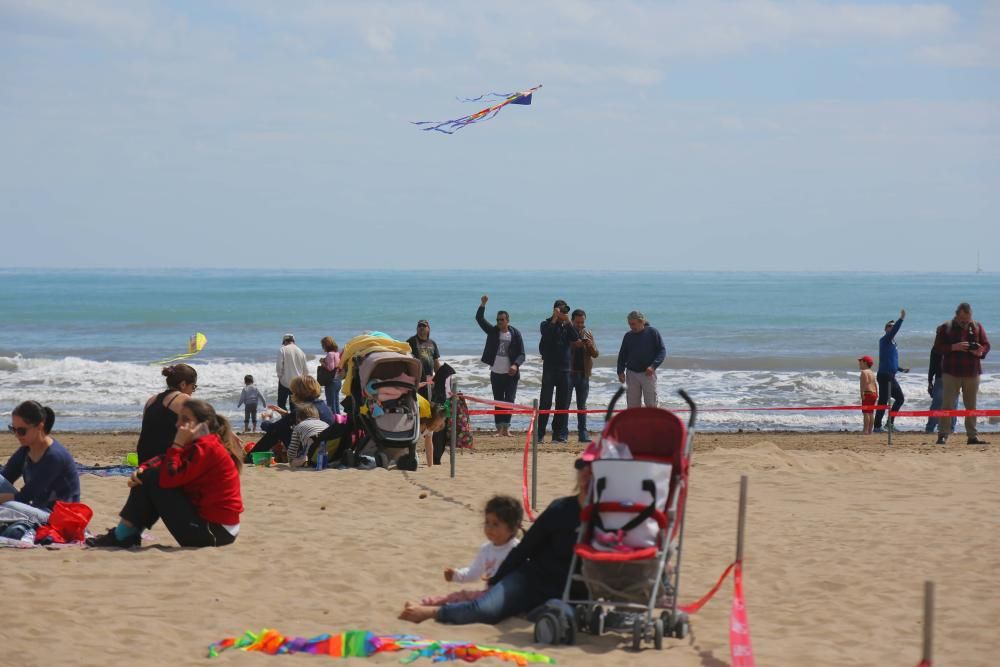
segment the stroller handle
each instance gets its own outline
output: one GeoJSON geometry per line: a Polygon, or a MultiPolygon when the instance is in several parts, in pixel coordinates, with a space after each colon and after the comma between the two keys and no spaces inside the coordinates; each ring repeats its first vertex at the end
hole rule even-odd
{"type": "Polygon", "coordinates": [[[688,428],[692,429],[695,425],[697,410],[696,405],[687,392],[683,389],[679,389],[678,393],[681,397],[688,405],[690,409],[690,414],[688,422],[688,428]]]}
{"type": "Polygon", "coordinates": [[[620,385],[618,389],[611,400],[608,406],[605,418],[605,422],[609,421],[613,415],[615,406],[618,401],[625,392],[625,385],[620,385]]]}

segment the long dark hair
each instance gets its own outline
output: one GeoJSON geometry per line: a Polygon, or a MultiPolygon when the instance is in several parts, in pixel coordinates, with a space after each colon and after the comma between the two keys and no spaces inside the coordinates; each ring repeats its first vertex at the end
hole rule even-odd
{"type": "Polygon", "coordinates": [[[51,432],[55,419],[55,415],[52,409],[33,400],[29,400],[21,403],[13,410],[12,414],[35,427],[39,424],[44,424],[44,431],[47,435],[51,432]]]}
{"type": "Polygon", "coordinates": [[[217,413],[211,404],[204,400],[190,399],[184,403],[184,409],[188,409],[199,423],[204,422],[211,433],[216,434],[225,446],[236,464],[238,472],[242,470],[242,460],[244,455],[239,440],[236,436],[227,418],[217,413]]]}
{"type": "Polygon", "coordinates": [[[192,367],[186,364],[175,364],[177,365],[168,366],[162,369],[162,374],[166,379],[168,388],[178,390],[182,382],[187,382],[191,384],[197,384],[197,371],[192,367]]]}

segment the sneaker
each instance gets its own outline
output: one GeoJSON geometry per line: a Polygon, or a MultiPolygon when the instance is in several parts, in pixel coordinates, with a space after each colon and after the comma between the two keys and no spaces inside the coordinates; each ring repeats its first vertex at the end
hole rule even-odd
{"type": "Polygon", "coordinates": [[[875,433],[882,433],[884,432],[882,427],[875,427],[872,432],[875,433]]]}
{"type": "Polygon", "coordinates": [[[581,431],[579,435],[578,439],[580,443],[591,443],[592,441],[588,431],[581,431]]]}
{"type": "Polygon", "coordinates": [[[553,437],[551,441],[552,444],[565,444],[569,441],[565,438],[557,438],[553,437]]]}
{"type": "Polygon", "coordinates": [[[95,537],[87,538],[85,542],[88,547],[107,548],[129,548],[141,546],[141,537],[139,533],[136,533],[122,541],[118,540],[115,535],[115,529],[111,528],[105,534],[95,537]]]}
{"type": "Polygon", "coordinates": [[[937,438],[936,443],[938,445],[943,445],[947,444],[947,442],[948,436],[944,434],[939,434],[937,438]]]}
{"type": "Polygon", "coordinates": [[[967,439],[967,444],[972,445],[989,445],[988,441],[984,441],[977,437],[972,437],[967,439]]]}

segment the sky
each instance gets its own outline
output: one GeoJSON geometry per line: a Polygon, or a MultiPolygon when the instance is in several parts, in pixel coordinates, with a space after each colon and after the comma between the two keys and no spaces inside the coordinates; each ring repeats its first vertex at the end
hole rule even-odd
{"type": "Polygon", "coordinates": [[[977,249],[984,269],[1000,271],[1000,2],[628,0],[535,0],[521,2],[273,0],[197,1],[0,0],[0,227],[6,251],[0,267],[327,269],[483,269],[959,271],[975,267],[977,249]],[[494,119],[451,135],[421,131],[409,121],[452,119],[480,109],[457,98],[525,89],[543,83],[531,106],[510,106],[494,119]]]}

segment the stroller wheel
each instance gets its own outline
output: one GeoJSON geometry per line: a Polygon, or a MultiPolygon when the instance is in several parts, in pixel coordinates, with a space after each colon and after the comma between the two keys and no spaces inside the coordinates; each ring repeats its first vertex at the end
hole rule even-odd
{"type": "Polygon", "coordinates": [[[672,635],[679,639],[684,639],[687,635],[689,631],[689,620],[687,614],[679,612],[673,622],[672,635]]]}
{"type": "Polygon", "coordinates": [[[664,624],[662,618],[656,618],[653,625],[654,631],[654,648],[657,650],[662,650],[663,646],[664,632],[664,624]]]}
{"type": "Polygon", "coordinates": [[[549,611],[545,611],[538,619],[535,624],[534,631],[534,642],[537,644],[558,645],[560,642],[560,621],[558,613],[549,611]]]}
{"type": "Polygon", "coordinates": [[[636,652],[640,651],[642,647],[642,643],[644,636],[644,620],[637,616],[632,627],[632,650],[636,652]]]}
{"type": "Polygon", "coordinates": [[[596,636],[600,636],[604,633],[605,619],[605,614],[604,609],[598,605],[592,608],[589,620],[588,627],[590,633],[596,636]]]}
{"type": "Polygon", "coordinates": [[[344,451],[342,458],[342,463],[348,468],[354,468],[357,462],[355,452],[351,450],[344,451]]]}
{"type": "Polygon", "coordinates": [[[566,616],[564,618],[566,625],[563,640],[566,645],[572,646],[576,644],[576,638],[578,630],[578,625],[575,610],[574,613],[566,616]]]}

